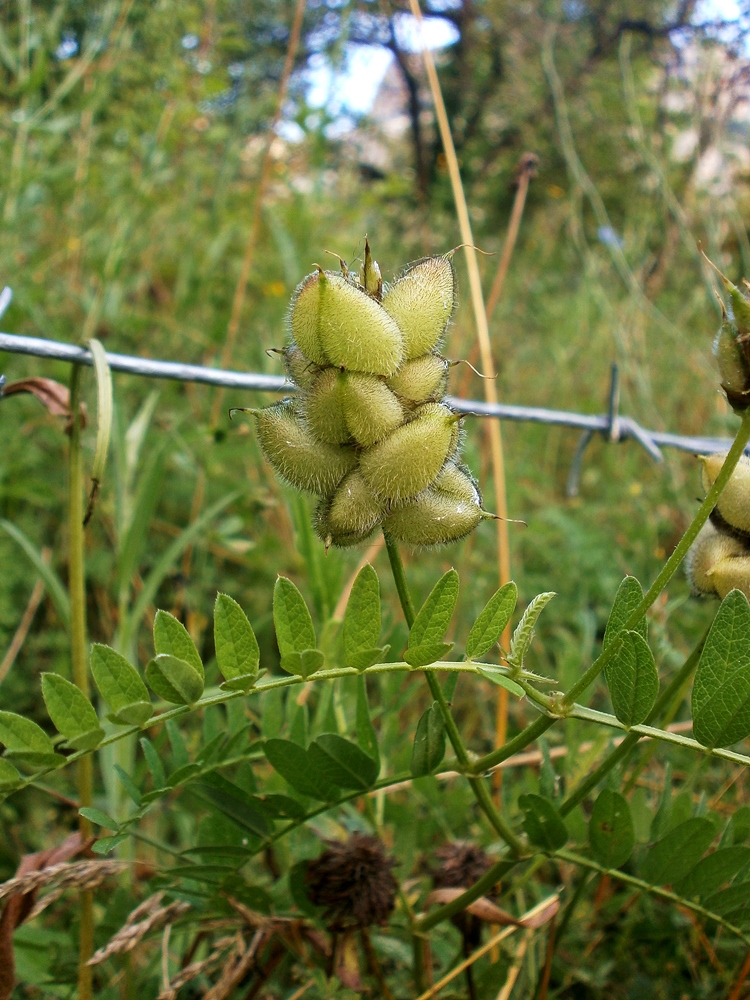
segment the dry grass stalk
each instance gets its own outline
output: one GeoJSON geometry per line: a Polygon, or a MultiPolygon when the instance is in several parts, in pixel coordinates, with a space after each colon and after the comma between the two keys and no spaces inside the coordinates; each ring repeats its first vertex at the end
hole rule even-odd
{"type": "Polygon", "coordinates": [[[142,940],[145,935],[168,921],[172,921],[186,912],[190,909],[190,905],[182,901],[175,901],[164,907],[158,906],[154,910],[151,901],[156,897],[152,897],[129,916],[128,920],[121,930],[104,946],[97,951],[86,964],[93,966],[101,963],[113,955],[129,952],[142,940]],[[147,903],[153,908],[143,920],[133,919],[138,910],[143,910],[147,903]]]}
{"type": "Polygon", "coordinates": [[[11,879],[0,885],[0,899],[17,894],[26,894],[56,884],[59,892],[72,888],[87,889],[93,888],[109,876],[119,873],[124,866],[124,862],[109,860],[95,860],[72,863],[61,863],[11,879]]]}
{"type": "Polygon", "coordinates": [[[204,959],[193,962],[180,971],[170,982],[168,988],[162,990],[156,1000],[175,1000],[178,992],[183,986],[192,981],[205,972],[212,971],[224,958],[227,950],[237,944],[234,936],[219,938],[215,943],[212,952],[204,959]]]}
{"type": "MultiPolygon", "coordinates": [[[[469,967],[517,930],[517,926],[510,926],[505,928],[472,953],[469,957],[457,965],[441,979],[419,996],[416,1000],[432,1000],[446,986],[465,971],[469,967]]],[[[529,928],[526,936],[519,947],[522,959],[528,943],[528,937],[532,932],[531,928],[538,926],[538,921],[542,915],[547,914],[549,920],[556,913],[559,906],[559,898],[556,894],[542,901],[519,918],[519,925],[529,928]]],[[[506,1000],[509,995],[504,993],[513,973],[514,963],[505,986],[498,997],[498,1000],[506,1000]]],[[[519,972],[516,972],[510,985],[511,990],[519,972]]],[[[518,961],[518,951],[515,959],[518,961]]],[[[517,969],[520,971],[520,962],[517,969]]]]}
{"type": "MultiPolygon", "coordinates": [[[[0,664],[0,684],[2,682],[11,668],[23,645],[45,591],[45,583],[41,578],[37,578],[34,585],[26,608],[11,642],[0,664]]],[[[43,562],[48,565],[51,559],[52,550],[46,547],[41,552],[43,562]]]]}
{"type": "Polygon", "coordinates": [[[509,1000],[512,992],[521,970],[523,962],[531,935],[529,931],[524,937],[519,944],[514,957],[514,961],[509,971],[505,984],[498,993],[497,1000],[509,1000]]]}
{"type": "Polygon", "coordinates": [[[254,965],[258,954],[268,939],[268,932],[261,930],[257,930],[248,948],[241,953],[238,948],[226,963],[219,981],[204,995],[204,1000],[225,1000],[242,981],[254,965]]]}

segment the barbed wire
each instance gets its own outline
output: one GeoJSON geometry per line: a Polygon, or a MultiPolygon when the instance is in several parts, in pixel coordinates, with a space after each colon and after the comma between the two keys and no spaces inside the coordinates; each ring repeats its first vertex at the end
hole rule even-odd
{"type": "MultiPolygon", "coordinates": [[[[709,454],[728,450],[732,439],[724,438],[686,436],[642,428],[635,420],[619,413],[619,373],[616,365],[612,365],[609,392],[608,414],[590,415],[566,411],[501,403],[491,404],[477,400],[448,396],[444,402],[458,412],[502,420],[536,423],[578,429],[581,433],[568,478],[566,491],[568,496],[577,496],[583,456],[588,445],[597,433],[613,444],[633,439],[657,462],[663,461],[662,448],[672,448],[697,454],[709,454]]],[[[112,371],[145,377],[204,384],[242,390],[279,393],[293,393],[296,387],[285,377],[258,373],[247,373],[106,352],[106,359],[112,371]]],[[[84,347],[37,337],[30,337],[0,332],[0,351],[89,366],[93,364],[91,352],[84,347]]],[[[7,287],[0,294],[0,317],[10,302],[12,294],[7,287]]],[[[4,380],[0,375],[0,398],[4,380]]]]}

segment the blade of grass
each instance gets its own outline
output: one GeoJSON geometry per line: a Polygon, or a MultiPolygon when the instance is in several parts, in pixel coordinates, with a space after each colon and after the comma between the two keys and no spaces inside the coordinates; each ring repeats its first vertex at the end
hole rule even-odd
{"type": "Polygon", "coordinates": [[[63,584],[59,577],[51,567],[44,559],[43,555],[20,529],[5,519],[0,519],[0,528],[6,532],[22,549],[44,582],[57,611],[66,628],[70,630],[71,616],[71,609],[69,597],[63,584]]]}
{"type": "Polygon", "coordinates": [[[103,478],[110,442],[113,414],[113,393],[111,372],[103,346],[97,338],[91,338],[88,344],[92,355],[97,384],[97,435],[94,461],[91,476],[92,484],[83,523],[87,525],[93,513],[96,500],[103,478]]]}

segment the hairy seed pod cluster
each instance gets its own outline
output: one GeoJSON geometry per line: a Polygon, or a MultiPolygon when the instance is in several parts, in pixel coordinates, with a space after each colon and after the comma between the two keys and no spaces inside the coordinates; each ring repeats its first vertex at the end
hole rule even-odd
{"type": "MultiPolygon", "coordinates": [[[[687,575],[696,593],[717,596],[723,599],[732,589],[740,589],[750,600],[750,459],[743,455],[721,494],[707,524],[703,528],[692,545],[686,561],[687,575]]],[[[701,458],[703,488],[707,491],[714,484],[727,455],[718,454],[701,458]]]]}
{"type": "MultiPolygon", "coordinates": [[[[750,406],[750,298],[731,282],[712,262],[705,258],[718,275],[731,304],[731,317],[728,313],[724,303],[720,298],[722,321],[714,342],[713,348],[721,380],[722,387],[731,406],[738,412],[745,410],[750,406]]],[[[746,290],[750,290],[750,283],[743,281],[746,290]]]]}
{"type": "Polygon", "coordinates": [[[458,540],[491,515],[483,511],[476,483],[468,469],[458,463],[461,417],[444,404],[449,362],[438,353],[456,305],[455,274],[449,255],[425,258],[407,266],[391,286],[385,286],[366,242],[364,264],[357,278],[341,263],[341,273],[318,269],[301,281],[292,298],[288,316],[290,342],[282,352],[288,378],[298,388],[296,396],[254,413],[262,450],[277,473],[294,487],[321,497],[315,517],[315,530],[327,546],[357,545],[382,526],[393,538],[415,546],[430,546],[458,540]]]}

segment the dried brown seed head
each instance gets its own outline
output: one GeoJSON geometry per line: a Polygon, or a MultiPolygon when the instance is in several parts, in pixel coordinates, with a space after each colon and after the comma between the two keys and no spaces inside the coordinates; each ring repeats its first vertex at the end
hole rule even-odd
{"type": "Polygon", "coordinates": [[[376,837],[354,834],[347,842],[331,844],[318,858],[307,863],[305,881],[308,896],[313,904],[322,908],[330,929],[337,931],[347,928],[361,928],[386,923],[394,907],[397,883],[392,871],[396,861],[386,855],[382,845],[376,837]]]}

